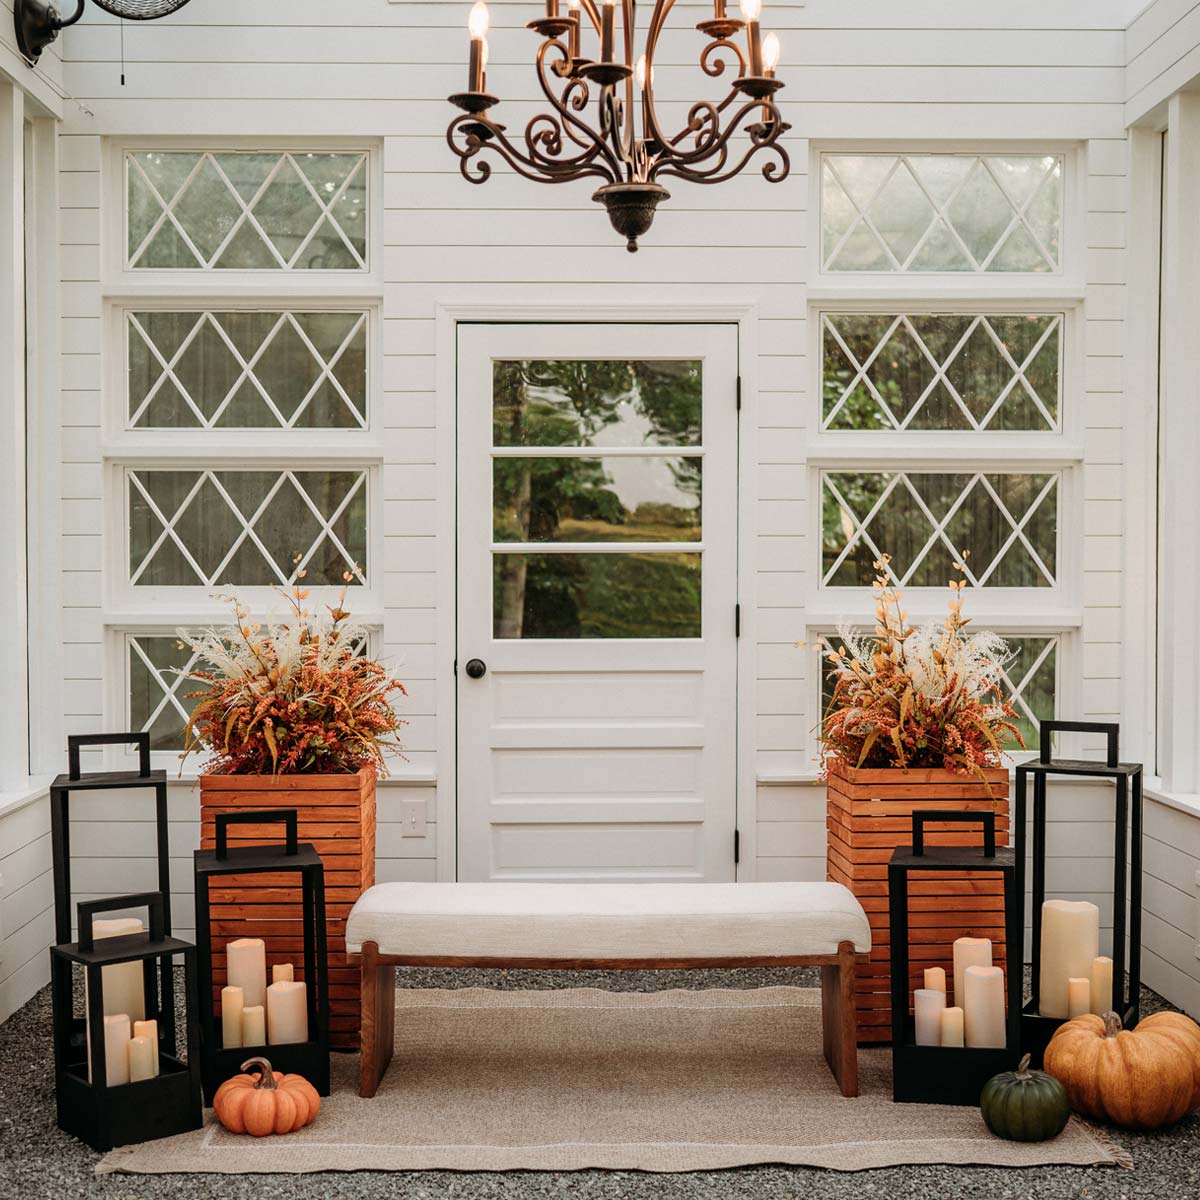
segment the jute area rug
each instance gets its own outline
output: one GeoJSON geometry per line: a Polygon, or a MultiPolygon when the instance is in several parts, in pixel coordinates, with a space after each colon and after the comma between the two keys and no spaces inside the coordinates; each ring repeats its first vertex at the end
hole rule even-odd
{"type": "Polygon", "coordinates": [[[848,1171],[907,1164],[979,1164],[1018,1167],[1052,1164],[1119,1164],[1124,1152],[1078,1120],[1053,1142],[1026,1146],[992,1138],[975,1109],[891,1103],[889,1052],[877,1050],[861,1053],[862,1097],[841,1098],[820,1052],[819,991],[771,987],[752,991],[719,990],[613,994],[591,989],[528,992],[411,990],[397,992],[397,1053],[377,1098],[357,1098],[357,1057],[335,1054],[333,1091],[313,1126],[287,1137],[259,1139],[230,1135],[211,1119],[201,1131],[115,1151],[102,1159],[98,1173],[300,1173],[326,1171],[450,1169],[571,1171],[593,1167],[682,1173],[760,1163],[796,1164],[848,1171]]]}

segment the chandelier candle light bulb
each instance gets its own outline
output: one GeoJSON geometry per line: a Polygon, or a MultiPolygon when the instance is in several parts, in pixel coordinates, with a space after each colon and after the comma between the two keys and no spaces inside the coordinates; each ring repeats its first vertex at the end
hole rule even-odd
{"type": "Polygon", "coordinates": [[[741,0],[741,11],[746,24],[748,52],[748,74],[753,77],[763,77],[764,64],[760,22],[762,7],[762,0],[741,0]]]}
{"type": "Polygon", "coordinates": [[[468,28],[470,36],[470,50],[468,80],[468,90],[472,92],[484,92],[484,68],[486,60],[486,45],[485,36],[489,27],[489,16],[486,4],[481,0],[477,0],[470,12],[468,20],[468,28]]]}
{"type": "Polygon", "coordinates": [[[601,43],[600,62],[609,63],[613,62],[615,27],[615,20],[616,0],[603,0],[601,16],[601,43]]]}
{"type": "Polygon", "coordinates": [[[568,54],[573,64],[581,60],[581,0],[568,0],[568,15],[572,22],[569,32],[568,54]]]}

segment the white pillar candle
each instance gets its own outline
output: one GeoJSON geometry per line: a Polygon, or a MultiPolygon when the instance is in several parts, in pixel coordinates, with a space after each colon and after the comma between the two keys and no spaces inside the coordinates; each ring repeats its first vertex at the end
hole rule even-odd
{"type": "Polygon", "coordinates": [[[1098,956],[1093,960],[1090,976],[1090,992],[1091,1004],[1090,1011],[1101,1016],[1112,1009],[1113,1003],[1113,960],[1105,956],[1098,956]]]}
{"type": "Polygon", "coordinates": [[[240,986],[225,986],[221,992],[222,1034],[222,1044],[224,1048],[235,1048],[244,1045],[243,1035],[244,992],[240,986]]]}
{"type": "MultiPolygon", "coordinates": [[[[109,965],[102,969],[104,1015],[125,1014],[133,1021],[145,1019],[145,999],[142,961],[109,965]]],[[[95,941],[144,932],[143,922],[136,918],[115,918],[93,920],[93,937],[95,941]]]]}
{"type": "Polygon", "coordinates": [[[106,1082],[109,1088],[126,1084],[130,1081],[129,1045],[131,1038],[131,1028],[130,1019],[127,1014],[114,1014],[104,1016],[104,1046],[106,1082]]]}
{"type": "Polygon", "coordinates": [[[955,941],[953,947],[954,1001],[956,1006],[966,1009],[964,981],[965,972],[970,966],[992,967],[992,940],[985,938],[961,937],[955,941]]]}
{"type": "Polygon", "coordinates": [[[242,1046],[250,1048],[258,1048],[266,1045],[265,1009],[262,1005],[244,1007],[242,1017],[242,1046]]]}
{"type": "Polygon", "coordinates": [[[1093,962],[1098,955],[1099,939],[1099,908],[1090,902],[1055,899],[1043,903],[1040,945],[1039,1010],[1042,1015],[1065,1019],[1069,1015],[1068,980],[1072,978],[1089,978],[1093,962]]]}
{"type": "Polygon", "coordinates": [[[244,1003],[247,1008],[265,1005],[266,975],[265,942],[260,938],[243,938],[230,941],[227,946],[227,981],[229,985],[242,987],[244,994],[244,1003]]]}
{"type": "MultiPolygon", "coordinates": [[[[152,1075],[156,1077],[159,1073],[159,1049],[158,1028],[156,1020],[145,1020],[133,1022],[133,1039],[143,1038],[148,1039],[153,1051],[152,1056],[152,1075]]],[[[132,1071],[132,1049],[131,1051],[131,1073],[132,1071]]]]}
{"type": "Polygon", "coordinates": [[[1004,976],[1001,968],[992,966],[969,966],[964,973],[964,1017],[966,1046],[972,1048],[1003,1048],[1006,1044],[1004,990],[1004,976]]]}
{"type": "Polygon", "coordinates": [[[949,1007],[944,1010],[942,1019],[941,1034],[941,1045],[945,1047],[953,1047],[960,1048],[964,1046],[964,1010],[960,1007],[949,1007]]]}
{"type": "Polygon", "coordinates": [[[944,990],[925,988],[914,991],[915,1037],[916,1044],[922,1046],[938,1046],[941,1042],[941,1021],[946,1005],[946,994],[944,990]]]}
{"type": "Polygon", "coordinates": [[[157,1073],[157,1046],[144,1036],[135,1036],[129,1041],[127,1049],[130,1082],[135,1082],[155,1077],[157,1073]]]}
{"type": "Polygon", "coordinates": [[[946,973],[943,967],[933,967],[924,969],[924,989],[936,990],[945,993],[947,989],[946,973]]]}
{"type": "Polygon", "coordinates": [[[289,982],[294,982],[294,966],[290,963],[276,964],[272,966],[272,983],[289,982]]]}
{"type": "Polygon", "coordinates": [[[308,1038],[306,999],[306,987],[303,982],[281,981],[272,984],[267,990],[267,1040],[269,1045],[275,1045],[306,1042],[308,1038]]]}
{"type": "Polygon", "coordinates": [[[1090,982],[1089,978],[1069,978],[1068,983],[1068,1017],[1074,1018],[1091,1012],[1090,982]]]}

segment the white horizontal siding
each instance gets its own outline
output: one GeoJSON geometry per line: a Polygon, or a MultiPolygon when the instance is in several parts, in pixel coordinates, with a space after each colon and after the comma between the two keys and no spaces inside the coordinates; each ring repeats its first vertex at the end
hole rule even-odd
{"type": "Polygon", "coordinates": [[[49,948],[54,936],[49,803],[45,796],[0,816],[0,1022],[28,1000],[49,978],[49,948]]]}
{"type": "Polygon", "coordinates": [[[1176,91],[1191,83],[1200,73],[1200,3],[1195,0],[1154,0],[1132,22],[1126,35],[1126,122],[1132,125],[1148,118],[1176,91]]]}

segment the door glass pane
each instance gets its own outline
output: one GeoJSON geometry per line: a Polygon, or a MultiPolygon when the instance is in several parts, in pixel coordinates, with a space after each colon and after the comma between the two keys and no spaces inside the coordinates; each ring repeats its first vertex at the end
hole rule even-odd
{"type": "Polygon", "coordinates": [[[505,542],[603,542],[698,541],[701,537],[701,458],[642,456],[636,457],[494,458],[493,465],[494,540],[505,542]]]}
{"type": "Polygon", "coordinates": [[[501,553],[493,555],[494,636],[499,639],[659,638],[699,638],[701,634],[701,554],[695,553],[533,554],[501,553]]]}
{"type": "Polygon", "coordinates": [[[495,446],[699,446],[702,434],[702,368],[700,360],[518,360],[493,363],[493,421],[495,446]]]}

